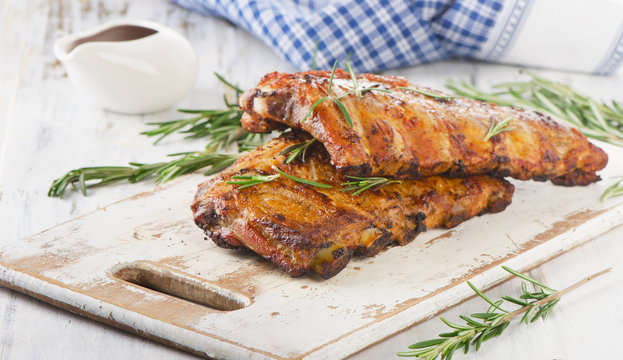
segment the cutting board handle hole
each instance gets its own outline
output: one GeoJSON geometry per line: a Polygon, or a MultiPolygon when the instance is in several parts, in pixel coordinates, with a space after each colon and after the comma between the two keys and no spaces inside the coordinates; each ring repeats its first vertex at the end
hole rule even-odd
{"type": "Polygon", "coordinates": [[[180,271],[172,269],[153,263],[145,261],[138,261],[127,264],[121,264],[112,269],[112,276],[116,278],[130,283],[134,285],[188,301],[217,310],[224,311],[231,311],[243,308],[251,304],[250,298],[242,294],[223,288],[199,278],[190,275],[180,271]]]}

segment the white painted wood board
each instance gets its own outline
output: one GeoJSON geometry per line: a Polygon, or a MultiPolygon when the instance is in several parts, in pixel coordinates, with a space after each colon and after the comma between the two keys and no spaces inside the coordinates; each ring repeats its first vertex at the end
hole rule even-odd
{"type": "MultiPolygon", "coordinates": [[[[480,287],[489,287],[507,278],[499,266],[503,264],[521,270],[533,267],[605,232],[623,222],[623,198],[602,202],[598,199],[610,181],[583,187],[557,187],[547,183],[517,182],[513,202],[504,212],[475,218],[450,230],[432,230],[419,236],[408,246],[391,248],[372,258],[356,258],[337,276],[325,281],[313,275],[293,279],[250,252],[221,249],[203,238],[203,234],[193,223],[189,207],[196,185],[206,179],[198,175],[191,175],[156,189],[113,204],[24,240],[0,247],[0,284],[85,316],[194,353],[217,358],[306,358],[323,359],[344,357],[429,317],[471,296],[473,292],[461,284],[468,279],[480,287]],[[194,281],[235,293],[247,306],[235,311],[220,311],[179,299],[117,279],[111,275],[118,268],[135,261],[140,261],[184,274],[194,281]]],[[[611,162],[601,176],[611,179],[623,169],[623,150],[604,145],[611,162]]]]}

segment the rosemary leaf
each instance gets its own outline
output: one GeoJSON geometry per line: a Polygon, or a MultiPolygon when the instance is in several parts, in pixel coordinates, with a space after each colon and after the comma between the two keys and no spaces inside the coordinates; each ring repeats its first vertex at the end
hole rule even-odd
{"type": "Polygon", "coordinates": [[[222,76],[219,74],[215,72],[214,71],[214,75],[224,84],[235,91],[238,95],[242,94],[244,91],[238,87],[239,86],[234,85],[228,81],[222,76]]]}
{"type": "Polygon", "coordinates": [[[329,83],[328,94],[328,98],[331,98],[332,92],[332,88],[334,76],[337,68],[338,63],[337,60],[334,63],[330,77],[329,83]]]}
{"type": "Polygon", "coordinates": [[[316,107],[321,103],[332,98],[328,97],[321,97],[313,103],[310,109],[303,120],[304,121],[311,117],[312,114],[316,107]]]}
{"type": "Polygon", "coordinates": [[[391,93],[392,91],[385,89],[374,87],[370,87],[366,88],[360,89],[360,93],[362,94],[366,92],[376,91],[378,92],[387,93],[391,93]]]}
{"type": "Polygon", "coordinates": [[[359,97],[361,96],[361,92],[359,88],[359,83],[357,77],[357,76],[354,71],[350,64],[350,61],[346,61],[346,66],[351,78],[351,80],[353,83],[355,96],[359,97]]]}
{"type": "Polygon", "coordinates": [[[544,284],[519,272],[505,266],[502,266],[502,270],[503,269],[508,272],[515,276],[527,281],[528,281],[533,284],[540,287],[541,289],[546,290],[552,293],[557,291],[551,288],[550,288],[544,284]]]}
{"type": "Polygon", "coordinates": [[[441,338],[439,339],[433,339],[420,342],[413,344],[408,347],[411,349],[418,349],[425,348],[443,343],[445,340],[441,338]]]}
{"type": "Polygon", "coordinates": [[[456,99],[456,97],[452,96],[446,96],[422,90],[414,88],[402,87],[397,87],[398,89],[405,90],[417,93],[426,96],[437,99],[442,99],[446,100],[451,99],[456,99]]]}
{"type": "Polygon", "coordinates": [[[312,63],[310,69],[311,70],[316,70],[317,64],[317,56],[319,48],[319,40],[316,40],[313,54],[312,59],[312,63]]]}
{"type": "Polygon", "coordinates": [[[226,184],[236,185],[240,185],[237,189],[242,189],[264,183],[272,181],[276,179],[281,176],[278,173],[273,175],[254,175],[250,176],[242,175],[236,175],[231,177],[236,180],[242,180],[240,181],[227,181],[226,184]]]}
{"type": "Polygon", "coordinates": [[[466,282],[472,289],[476,294],[492,306],[492,307],[505,313],[507,313],[507,311],[499,307],[499,304],[496,302],[494,302],[485,295],[470,282],[466,280],[466,282]]]}
{"type": "Polygon", "coordinates": [[[272,166],[273,169],[281,175],[295,181],[317,187],[322,188],[332,188],[332,186],[327,184],[316,182],[309,180],[303,179],[286,173],[281,170],[275,166],[272,166]]]}
{"type": "Polygon", "coordinates": [[[334,98],[333,100],[340,110],[346,121],[351,128],[353,127],[353,124],[352,119],[348,111],[343,103],[339,100],[334,98]]]}

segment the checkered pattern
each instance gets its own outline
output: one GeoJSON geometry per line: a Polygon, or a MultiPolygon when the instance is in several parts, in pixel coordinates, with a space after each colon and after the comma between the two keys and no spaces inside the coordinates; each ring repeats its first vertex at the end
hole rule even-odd
{"type": "Polygon", "coordinates": [[[473,57],[487,40],[502,6],[503,0],[378,0],[372,1],[350,0],[172,0],[177,4],[203,14],[225,18],[255,35],[279,54],[300,69],[308,69],[312,66],[314,50],[317,46],[316,64],[319,69],[329,69],[337,59],[342,66],[350,53],[352,66],[359,72],[368,72],[429,62],[454,57],[473,57]]]}

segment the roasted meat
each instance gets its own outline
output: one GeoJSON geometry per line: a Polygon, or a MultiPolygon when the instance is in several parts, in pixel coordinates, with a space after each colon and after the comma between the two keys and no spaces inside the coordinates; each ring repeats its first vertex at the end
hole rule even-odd
{"type": "Polygon", "coordinates": [[[418,233],[433,227],[453,227],[470,218],[484,213],[501,211],[510,203],[514,187],[504,180],[485,175],[479,175],[453,179],[435,176],[417,180],[407,180],[357,194],[341,191],[341,184],[349,180],[335,170],[324,147],[316,142],[307,152],[305,162],[298,159],[286,165],[284,150],[311,137],[303,132],[289,132],[242,157],[229,169],[199,186],[192,208],[196,224],[219,246],[230,248],[248,248],[274,263],[294,277],[313,270],[325,278],[333,276],[345,267],[353,255],[374,255],[390,244],[407,244],[418,233]],[[272,175],[277,173],[274,167],[296,177],[331,185],[330,189],[320,188],[294,181],[283,176],[271,181],[244,188],[226,183],[236,175],[272,175]]]}
{"type": "Polygon", "coordinates": [[[304,130],[323,143],[330,156],[331,162],[340,173],[358,176],[385,176],[414,179],[426,176],[441,175],[460,177],[472,174],[491,174],[498,177],[509,176],[523,180],[531,179],[541,181],[549,180],[562,185],[585,185],[600,179],[595,173],[607,164],[607,155],[599,148],[588,142],[584,135],[541,114],[462,98],[440,98],[419,93],[410,89],[441,95],[447,95],[431,89],[413,85],[403,78],[363,74],[358,76],[359,89],[370,88],[389,90],[389,92],[365,91],[358,96],[352,93],[354,85],[348,73],[337,71],[331,86],[331,96],[340,98],[352,120],[353,128],[348,124],[337,103],[329,99],[320,102],[308,117],[312,105],[319,99],[329,96],[330,73],[322,70],[290,74],[274,72],[266,75],[256,87],[245,92],[240,99],[240,105],[246,113],[245,127],[252,131],[268,131],[285,123],[293,128],[304,130]],[[510,117],[511,130],[495,135],[489,141],[484,139],[492,122],[497,123],[510,117]]]}

